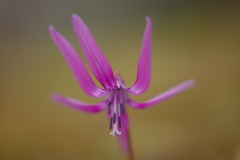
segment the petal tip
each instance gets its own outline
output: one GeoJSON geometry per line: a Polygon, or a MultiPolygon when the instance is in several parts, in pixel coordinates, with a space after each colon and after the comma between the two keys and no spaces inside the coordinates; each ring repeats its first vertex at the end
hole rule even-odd
{"type": "Polygon", "coordinates": [[[55,31],[54,27],[51,25],[49,26],[49,30],[51,33],[55,31]]]}
{"type": "Polygon", "coordinates": [[[151,23],[152,22],[151,17],[147,15],[146,17],[145,15],[145,18],[147,22],[147,23],[151,23]]]}
{"type": "Polygon", "coordinates": [[[50,36],[51,35],[53,37],[57,36],[59,34],[54,28],[51,24],[49,27],[50,36]]]}
{"type": "Polygon", "coordinates": [[[49,29],[53,29],[53,26],[51,25],[50,24],[49,29]]]}
{"type": "Polygon", "coordinates": [[[58,102],[61,97],[62,97],[59,93],[55,92],[50,95],[50,99],[55,102],[58,102]]]}
{"type": "Polygon", "coordinates": [[[72,14],[72,19],[73,19],[80,17],[76,14],[72,14]]]}
{"type": "Polygon", "coordinates": [[[82,20],[77,14],[73,14],[71,18],[72,18],[72,23],[76,23],[78,21],[82,21],[82,20]]]}
{"type": "Polygon", "coordinates": [[[146,15],[145,18],[147,20],[151,20],[150,16],[146,15]]]}
{"type": "Polygon", "coordinates": [[[192,87],[196,85],[196,80],[195,79],[191,79],[185,82],[188,83],[189,87],[192,87]]]}

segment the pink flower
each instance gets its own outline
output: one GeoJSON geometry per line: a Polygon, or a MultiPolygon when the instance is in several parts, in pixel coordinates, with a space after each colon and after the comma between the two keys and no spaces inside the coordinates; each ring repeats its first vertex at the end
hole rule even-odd
{"type": "Polygon", "coordinates": [[[114,76],[111,66],[101,51],[87,26],[80,17],[75,14],[72,17],[73,27],[76,33],[83,52],[87,60],[91,70],[96,79],[100,82],[104,89],[100,88],[96,86],[89,74],[82,60],[76,51],[66,38],[65,38],[51,26],[49,28],[51,36],[57,46],[66,60],[81,88],[89,95],[96,98],[105,97],[104,100],[97,104],[90,104],[59,94],[54,94],[53,99],[57,102],[87,113],[96,113],[106,109],[110,120],[110,133],[113,137],[115,134],[119,135],[123,150],[127,153],[131,152],[128,134],[129,126],[129,120],[125,108],[126,104],[135,109],[141,109],[150,107],[183,91],[193,86],[194,84],[194,80],[188,80],[160,94],[145,102],[137,102],[131,99],[128,94],[137,95],[144,93],[147,89],[149,87],[151,75],[151,32],[152,25],[150,17],[146,17],[147,22],[143,38],[141,51],[138,64],[137,77],[135,82],[131,87],[127,88],[122,79],[117,72],[114,76]]]}

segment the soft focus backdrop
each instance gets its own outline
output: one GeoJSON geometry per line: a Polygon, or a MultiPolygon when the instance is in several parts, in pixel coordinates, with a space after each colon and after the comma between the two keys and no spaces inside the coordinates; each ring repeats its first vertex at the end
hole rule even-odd
{"type": "Polygon", "coordinates": [[[94,99],[86,95],[77,84],[64,59],[50,37],[48,30],[49,25],[53,25],[55,29],[64,35],[76,48],[80,56],[84,58],[71,25],[71,15],[75,13],[81,16],[92,32],[102,50],[112,65],[113,69],[121,72],[127,86],[131,86],[135,81],[137,65],[143,32],[145,27],[144,15],[149,15],[153,20],[152,61],[152,78],[149,90],[142,95],[132,98],[138,101],[144,101],[169,88],[191,78],[195,78],[197,82],[196,87],[186,91],[154,107],[143,110],[135,110],[128,107],[131,124],[131,133],[134,152],[137,160],[177,160],[240,160],[240,78],[239,74],[240,64],[240,3],[232,1],[208,1],[180,2],[176,0],[170,1],[149,1],[145,0],[133,1],[92,0],[86,1],[75,0],[71,1],[57,0],[48,1],[44,0],[0,0],[0,7],[0,160],[73,160],[86,159],[90,160],[103,159],[109,159],[120,160],[125,159],[121,154],[120,148],[117,140],[109,135],[109,122],[106,116],[106,111],[97,114],[89,115],[52,103],[49,97],[51,93],[56,91],[90,103],[97,103],[101,99],[94,99]]]}

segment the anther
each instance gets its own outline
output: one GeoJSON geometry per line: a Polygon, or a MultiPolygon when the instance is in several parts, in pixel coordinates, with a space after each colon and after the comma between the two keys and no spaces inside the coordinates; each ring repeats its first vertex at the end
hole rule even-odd
{"type": "Polygon", "coordinates": [[[124,114],[125,112],[125,108],[123,103],[120,104],[121,113],[124,114]]]}
{"type": "Polygon", "coordinates": [[[121,128],[121,119],[119,115],[118,120],[119,128],[121,128]]]}
{"type": "Polygon", "coordinates": [[[114,113],[113,118],[113,122],[115,125],[116,121],[116,113],[114,113]]]}
{"type": "Polygon", "coordinates": [[[111,101],[109,101],[108,106],[108,114],[110,114],[111,101]]]}
{"type": "Polygon", "coordinates": [[[110,131],[112,128],[112,118],[111,116],[110,123],[110,131]]]}

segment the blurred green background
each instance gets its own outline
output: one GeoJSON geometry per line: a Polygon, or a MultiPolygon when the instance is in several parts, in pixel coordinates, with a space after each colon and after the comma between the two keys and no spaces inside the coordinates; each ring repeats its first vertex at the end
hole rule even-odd
{"type": "Polygon", "coordinates": [[[50,37],[48,30],[49,25],[52,25],[72,43],[83,58],[82,53],[71,25],[71,15],[75,13],[81,16],[92,32],[102,50],[114,69],[120,71],[127,86],[131,86],[135,82],[137,64],[145,22],[144,16],[149,15],[153,20],[152,59],[152,78],[149,90],[142,95],[132,98],[138,101],[144,101],[171,87],[191,78],[195,78],[198,83],[195,87],[151,108],[143,110],[137,110],[127,107],[131,123],[131,134],[134,153],[137,160],[176,160],[240,160],[240,78],[239,74],[240,64],[240,3],[236,1],[160,1],[151,1],[143,0],[135,1],[91,0],[87,1],[75,0],[70,1],[58,0],[21,0],[0,0],[0,7],[0,94],[0,160],[51,160],[108,159],[123,160],[117,138],[112,138],[109,134],[109,123],[105,112],[89,115],[52,103],[49,97],[52,92],[56,91],[90,103],[97,103],[101,99],[94,99],[85,94],[77,84],[64,59],[50,37]]]}

